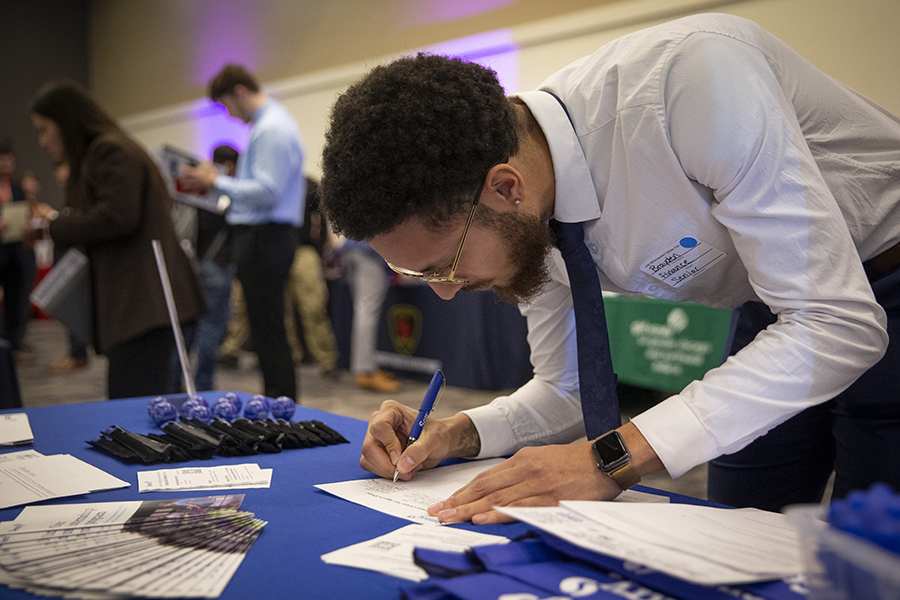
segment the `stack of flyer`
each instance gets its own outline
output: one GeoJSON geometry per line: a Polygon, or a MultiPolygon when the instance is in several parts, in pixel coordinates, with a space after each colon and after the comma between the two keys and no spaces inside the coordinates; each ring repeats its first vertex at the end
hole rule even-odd
{"type": "Polygon", "coordinates": [[[31,444],[34,440],[27,413],[22,413],[10,413],[0,415],[0,446],[17,446],[31,444]]]}
{"type": "Polygon", "coordinates": [[[0,509],[52,499],[120,488],[129,487],[129,483],[116,477],[73,456],[66,454],[45,456],[34,450],[26,450],[0,454],[0,509]]]}
{"type": "Polygon", "coordinates": [[[128,597],[187,598],[218,598],[266,523],[239,509],[244,495],[225,495],[185,499],[78,504],[26,507],[14,521],[0,522],[0,583],[38,595],[99,600],[128,597]]]}

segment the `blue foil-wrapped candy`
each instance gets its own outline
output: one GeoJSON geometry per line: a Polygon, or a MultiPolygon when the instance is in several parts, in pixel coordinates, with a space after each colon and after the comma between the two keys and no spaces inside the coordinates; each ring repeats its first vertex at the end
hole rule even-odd
{"type": "Polygon", "coordinates": [[[243,403],[237,393],[232,391],[229,391],[224,394],[223,398],[227,399],[234,405],[235,409],[235,415],[239,415],[243,407],[243,403]]]}
{"type": "Polygon", "coordinates": [[[189,401],[182,406],[181,417],[183,419],[197,419],[208,423],[211,420],[212,416],[209,408],[199,403],[192,403],[189,401]],[[184,409],[186,405],[188,409],[184,409]]]}
{"type": "Polygon", "coordinates": [[[191,398],[183,402],[179,408],[178,407],[179,416],[184,417],[187,411],[191,410],[194,406],[202,406],[196,399],[191,398]]]}
{"type": "Polygon", "coordinates": [[[273,401],[271,407],[272,416],[277,419],[281,419],[290,420],[294,413],[296,406],[293,400],[286,396],[280,396],[273,401]]]}
{"type": "Polygon", "coordinates": [[[209,402],[199,394],[195,394],[190,396],[188,400],[193,400],[202,405],[208,407],[210,406],[209,402]]]}
{"type": "Polygon", "coordinates": [[[151,400],[148,404],[148,414],[153,418],[153,408],[157,405],[164,402],[170,402],[163,396],[157,396],[151,400]]]}
{"type": "Polygon", "coordinates": [[[256,394],[251,397],[251,401],[258,400],[262,402],[265,406],[267,411],[271,408],[271,400],[267,397],[261,394],[256,394]]]}
{"type": "Polygon", "coordinates": [[[267,418],[269,410],[266,402],[265,401],[255,397],[248,401],[243,411],[243,416],[248,419],[253,420],[261,420],[267,418]]]}
{"type": "Polygon", "coordinates": [[[238,414],[234,406],[228,398],[222,397],[213,403],[209,410],[213,418],[221,418],[232,422],[238,414]]]}
{"type": "Polygon", "coordinates": [[[169,421],[174,421],[177,417],[177,411],[174,405],[166,399],[163,398],[161,402],[155,402],[149,409],[150,415],[155,424],[159,427],[169,421]]]}

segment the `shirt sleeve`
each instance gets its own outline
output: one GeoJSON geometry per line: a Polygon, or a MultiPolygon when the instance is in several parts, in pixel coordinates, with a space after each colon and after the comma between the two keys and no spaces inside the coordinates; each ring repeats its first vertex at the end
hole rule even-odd
{"type": "Polygon", "coordinates": [[[712,216],[727,228],[757,296],[777,314],[777,322],[758,335],[748,346],[681,392],[633,420],[674,477],[717,456],[736,451],[805,408],[830,400],[882,357],[887,341],[885,313],[875,300],[838,203],[825,184],[804,138],[788,87],[780,85],[778,69],[761,50],[748,43],[717,34],[694,33],[673,52],[668,71],[664,73],[662,118],[674,151],[687,177],[713,190],[712,216]]]}
{"type": "Polygon", "coordinates": [[[490,404],[465,411],[477,429],[481,440],[480,458],[510,455],[525,446],[569,442],[585,435],[578,385],[577,354],[575,338],[574,313],[567,279],[559,251],[553,250],[552,278],[543,292],[533,303],[521,306],[520,310],[527,320],[528,336],[534,375],[530,381],[510,395],[496,398],[490,404]]]}
{"type": "Polygon", "coordinates": [[[261,125],[254,131],[245,153],[239,158],[238,177],[218,176],[215,181],[215,189],[218,193],[226,195],[243,206],[252,207],[255,212],[262,212],[273,209],[299,166],[294,163],[294,153],[290,151],[291,141],[288,132],[265,124],[261,125]]]}

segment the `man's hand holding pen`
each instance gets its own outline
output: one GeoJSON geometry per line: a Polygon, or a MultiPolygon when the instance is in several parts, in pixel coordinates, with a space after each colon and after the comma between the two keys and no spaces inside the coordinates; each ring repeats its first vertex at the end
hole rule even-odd
{"type": "MultiPolygon", "coordinates": [[[[561,499],[612,499],[621,492],[613,480],[597,470],[589,443],[583,442],[578,444],[525,448],[506,461],[484,472],[444,501],[429,507],[429,513],[445,522],[471,521],[476,524],[508,522],[513,519],[494,510],[494,506],[554,506],[561,499]]],[[[362,446],[361,467],[382,476],[408,481],[421,469],[434,467],[447,458],[475,457],[480,452],[480,437],[471,420],[463,412],[443,419],[425,418],[433,407],[429,404],[436,395],[440,382],[433,380],[420,409],[416,411],[393,400],[385,401],[369,420],[369,426],[362,446]]]]}
{"type": "MultiPolygon", "coordinates": [[[[419,410],[411,428],[404,448],[404,452],[420,437],[425,424],[429,416],[433,410],[445,385],[445,380],[442,372],[437,369],[427,389],[419,410]]],[[[415,464],[406,457],[401,456],[395,464],[395,469],[393,479],[395,484],[400,474],[399,465],[401,460],[406,460],[406,466],[412,468],[415,464]]]]}
{"type": "Polygon", "coordinates": [[[393,400],[388,400],[369,418],[369,425],[361,450],[360,467],[383,477],[395,477],[404,481],[410,480],[421,468],[432,468],[447,458],[476,456],[479,449],[478,434],[468,417],[464,413],[441,419],[427,418],[415,443],[407,446],[408,439],[414,431],[419,411],[403,405],[393,400]]]}
{"type": "Polygon", "coordinates": [[[430,419],[427,424],[419,441],[404,452],[406,442],[418,412],[393,400],[386,400],[370,418],[369,425],[362,447],[360,466],[366,470],[386,478],[393,478],[396,469],[400,471],[399,479],[406,481],[411,479],[420,469],[433,467],[452,455],[448,452],[448,433],[442,419],[430,419]]]}

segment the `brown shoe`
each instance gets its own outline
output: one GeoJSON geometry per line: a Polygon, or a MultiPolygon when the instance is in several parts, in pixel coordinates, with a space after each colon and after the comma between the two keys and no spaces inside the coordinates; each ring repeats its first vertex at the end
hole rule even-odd
{"type": "Polygon", "coordinates": [[[391,393],[399,391],[402,387],[400,383],[381,370],[376,370],[371,373],[365,374],[357,374],[356,379],[359,386],[364,389],[384,393],[391,393]]]}
{"type": "Polygon", "coordinates": [[[79,358],[67,357],[67,358],[51,363],[50,368],[51,372],[58,373],[63,373],[85,368],[88,366],[88,358],[79,358]]]}

